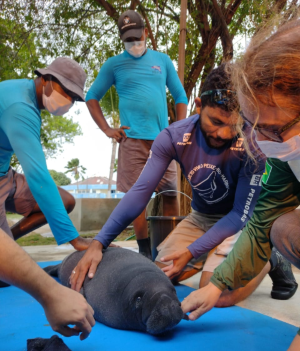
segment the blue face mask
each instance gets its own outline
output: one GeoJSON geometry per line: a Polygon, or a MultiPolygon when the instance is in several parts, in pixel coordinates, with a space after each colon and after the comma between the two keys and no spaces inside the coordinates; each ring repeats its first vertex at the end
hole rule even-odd
{"type": "Polygon", "coordinates": [[[137,58],[141,57],[144,53],[146,49],[146,45],[145,41],[135,41],[131,42],[124,42],[125,48],[126,51],[132,56],[136,58],[137,58]]]}

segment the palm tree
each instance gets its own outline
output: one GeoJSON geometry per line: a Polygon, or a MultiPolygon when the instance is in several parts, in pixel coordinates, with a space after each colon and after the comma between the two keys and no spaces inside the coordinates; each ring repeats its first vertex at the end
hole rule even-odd
{"type": "Polygon", "coordinates": [[[64,168],[69,169],[64,173],[72,173],[74,177],[77,182],[77,194],[78,192],[78,181],[80,177],[84,180],[84,175],[86,172],[86,168],[81,165],[80,166],[80,162],[78,158],[75,158],[68,162],[68,163],[66,167],[64,168]]]}
{"type": "MultiPolygon", "coordinates": [[[[105,113],[106,117],[105,117],[112,128],[117,128],[120,126],[119,111],[118,109],[119,99],[117,92],[113,85],[109,90],[104,96],[101,101],[101,107],[105,113]]],[[[108,198],[112,197],[111,196],[111,191],[113,174],[115,171],[115,162],[116,158],[117,142],[113,137],[112,142],[112,152],[110,165],[110,169],[108,185],[108,198]]]]}

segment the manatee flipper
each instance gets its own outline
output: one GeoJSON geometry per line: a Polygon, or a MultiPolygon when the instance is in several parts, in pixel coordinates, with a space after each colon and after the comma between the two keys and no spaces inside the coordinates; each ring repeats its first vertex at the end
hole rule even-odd
{"type": "Polygon", "coordinates": [[[59,265],[53,265],[45,267],[43,270],[51,276],[54,277],[58,277],[59,273],[59,270],[61,266],[61,264],[57,264],[59,265]]]}

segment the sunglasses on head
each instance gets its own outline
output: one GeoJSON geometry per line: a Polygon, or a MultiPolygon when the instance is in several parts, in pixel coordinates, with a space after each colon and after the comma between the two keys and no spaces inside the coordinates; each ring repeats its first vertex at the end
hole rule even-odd
{"type": "Polygon", "coordinates": [[[280,143],[284,142],[283,141],[281,134],[294,125],[298,122],[300,121],[300,115],[298,116],[290,122],[284,125],[283,127],[279,128],[262,128],[257,125],[254,126],[254,123],[253,123],[246,118],[242,111],[240,111],[240,114],[244,121],[246,121],[253,129],[266,137],[270,140],[280,143]]]}
{"type": "Polygon", "coordinates": [[[214,90],[210,90],[206,91],[201,94],[201,98],[204,96],[210,96],[211,103],[212,102],[221,105],[227,104],[228,103],[234,99],[236,99],[236,92],[232,91],[233,90],[221,89],[216,89],[214,90]]]}

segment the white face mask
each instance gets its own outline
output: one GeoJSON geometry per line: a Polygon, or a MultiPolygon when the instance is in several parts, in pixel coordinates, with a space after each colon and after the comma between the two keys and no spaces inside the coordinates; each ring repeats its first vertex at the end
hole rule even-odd
{"type": "Polygon", "coordinates": [[[300,160],[300,134],[293,137],[282,143],[274,142],[265,140],[261,141],[256,140],[259,147],[264,154],[268,157],[272,158],[276,158],[284,162],[295,160],[300,160]]]}
{"type": "Polygon", "coordinates": [[[44,107],[52,114],[56,116],[62,115],[69,111],[70,108],[72,107],[73,103],[55,90],[54,90],[52,86],[52,82],[50,81],[52,89],[52,92],[50,96],[46,96],[44,92],[44,85],[43,88],[43,92],[42,99],[44,107]]]}
{"type": "Polygon", "coordinates": [[[132,42],[124,42],[125,48],[126,51],[132,56],[136,58],[137,58],[141,57],[144,53],[146,49],[146,46],[145,41],[136,41],[132,42]]]}

